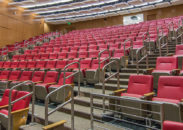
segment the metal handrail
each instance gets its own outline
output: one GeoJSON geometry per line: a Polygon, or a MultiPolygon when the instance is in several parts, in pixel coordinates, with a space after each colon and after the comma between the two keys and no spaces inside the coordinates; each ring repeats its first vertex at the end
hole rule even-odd
{"type": "Polygon", "coordinates": [[[169,24],[168,22],[169,31],[174,31],[174,24],[172,20],[169,24]],[[172,27],[172,28],[171,29],[171,27],[172,27]]]}
{"type": "Polygon", "coordinates": [[[65,84],[66,79],[70,78],[70,77],[75,75],[79,73],[78,78],[78,94],[80,97],[80,73],[81,75],[80,63],[78,62],[73,62],[65,66],[63,70],[64,74],[64,80],[63,84],[65,84]],[[78,64],[78,68],[79,70],[66,77],[66,71],[69,66],[70,66],[74,64],[78,64]]]}
{"type": "Polygon", "coordinates": [[[143,46],[143,47],[137,50],[136,53],[136,64],[137,74],[139,74],[139,63],[146,58],[146,68],[150,67],[149,66],[149,62],[148,59],[149,61],[148,57],[149,53],[148,55],[147,47],[145,46],[143,46]],[[140,60],[138,56],[139,54],[142,50],[145,50],[145,54],[140,60]],[[139,60],[138,61],[138,59],[139,59],[139,60]]]}
{"type": "Polygon", "coordinates": [[[167,55],[168,53],[168,38],[165,36],[161,36],[158,41],[159,47],[159,55],[162,56],[162,54],[161,49],[166,46],[167,50],[167,55]],[[163,44],[160,43],[164,42],[163,43],[163,44]],[[165,42],[166,40],[166,44],[165,42]]]}
{"type": "Polygon", "coordinates": [[[163,27],[162,29],[162,26],[158,26],[160,27],[157,27],[157,33],[158,37],[161,37],[159,33],[160,32],[160,28],[162,32],[162,37],[164,33],[163,27]]]}
{"type": "Polygon", "coordinates": [[[181,38],[181,45],[183,42],[183,31],[181,34],[177,36],[176,40],[176,44],[178,44],[178,39],[181,38]]]}
{"type": "Polygon", "coordinates": [[[59,109],[63,107],[69,103],[71,103],[71,130],[74,130],[74,91],[72,86],[67,84],[63,85],[54,90],[48,94],[45,98],[45,126],[48,125],[48,116],[52,114],[59,109]],[[52,94],[53,96],[53,94],[61,89],[67,88],[65,87],[70,88],[71,92],[71,98],[65,102],[57,106],[56,108],[49,112],[48,110],[49,98],[52,94]]]}
{"type": "Polygon", "coordinates": [[[99,72],[98,75],[99,73],[99,77],[98,81],[100,82],[100,67],[102,63],[108,60],[110,60],[111,56],[110,55],[110,51],[107,49],[103,49],[105,50],[100,51],[98,55],[98,61],[99,65],[98,68],[99,72]],[[106,50],[109,54],[109,57],[105,58],[101,61],[100,61],[102,53],[104,53],[106,50]]]}
{"type": "MultiPolygon", "coordinates": [[[[109,113],[113,113],[119,115],[127,115],[139,118],[150,121],[154,121],[161,124],[161,126],[162,126],[164,119],[164,102],[157,102],[145,100],[140,100],[135,98],[123,97],[109,95],[101,94],[92,93],[90,96],[90,108],[91,106],[90,113],[90,122],[91,130],[94,130],[94,121],[100,121],[96,119],[95,120],[95,116],[94,109],[97,109],[101,111],[101,110],[105,111],[109,111],[109,113]],[[149,112],[160,115],[160,120],[155,119],[151,119],[147,117],[135,115],[136,114],[129,114],[124,112],[118,111],[118,109],[113,110],[113,109],[108,108],[104,109],[99,107],[96,107],[94,104],[94,98],[104,98],[110,100],[114,100],[114,103],[108,103],[108,105],[114,106],[122,108],[128,108],[134,110],[140,110],[145,112],[149,112]],[[130,107],[124,105],[116,104],[120,102],[120,101],[124,101],[125,100],[127,102],[135,102],[140,104],[155,105],[160,107],[160,112],[151,111],[140,108],[130,107]]],[[[115,120],[124,121],[131,124],[131,123],[134,124],[139,125],[141,124],[130,122],[131,121],[126,121],[123,119],[113,116],[104,115],[106,114],[104,113],[101,114],[105,117],[108,117],[115,120]]],[[[150,126],[146,126],[148,125],[144,126],[146,127],[153,128],[150,126]]],[[[99,122],[105,123],[105,121],[101,121],[99,122]]],[[[99,103],[98,101],[97,103],[99,103]]]]}
{"type": "MultiPolygon", "coordinates": [[[[134,63],[134,59],[133,48],[133,40],[130,38],[129,38],[125,40],[123,45],[124,47],[124,58],[126,55],[126,51],[125,47],[127,42],[130,41],[130,49],[129,47],[130,50],[130,54],[132,51],[132,56],[131,54],[132,58],[132,65],[134,63]]],[[[125,67],[126,69],[126,64],[125,67]]]]}
{"type": "MultiPolygon", "coordinates": [[[[23,82],[12,87],[9,92],[9,97],[8,112],[8,130],[12,130],[12,125],[11,127],[12,122],[11,117],[12,105],[17,102],[27,97],[32,95],[32,114],[31,121],[33,124],[34,120],[34,111],[35,105],[34,107],[35,103],[35,84],[31,81],[27,81],[23,82]],[[11,97],[12,93],[13,89],[20,87],[21,85],[28,84],[26,83],[31,83],[33,88],[32,91],[33,92],[31,92],[28,94],[27,94],[24,96],[13,101],[12,102],[12,98],[11,100],[12,96],[11,97]]],[[[25,87],[32,87],[29,85],[27,86],[25,87]]]]}
{"type": "MultiPolygon", "coordinates": [[[[116,76],[117,76],[117,89],[121,88],[120,87],[119,78],[119,62],[117,60],[113,60],[111,61],[105,65],[104,66],[102,69],[103,74],[102,89],[102,94],[105,94],[105,83],[112,78],[116,76]],[[116,72],[112,74],[111,73],[111,65],[114,65],[114,62],[116,64],[117,72],[116,72]],[[109,78],[108,76],[105,80],[106,69],[109,65],[110,69],[110,73],[109,78]]],[[[105,100],[103,97],[103,108],[105,108],[105,100]]]]}

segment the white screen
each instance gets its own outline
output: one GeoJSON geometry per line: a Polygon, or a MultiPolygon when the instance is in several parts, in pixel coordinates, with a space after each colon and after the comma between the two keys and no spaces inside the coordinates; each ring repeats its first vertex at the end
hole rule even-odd
{"type": "Polygon", "coordinates": [[[137,15],[124,16],[123,19],[123,25],[125,25],[136,24],[144,21],[144,17],[143,14],[135,14],[137,15]]]}

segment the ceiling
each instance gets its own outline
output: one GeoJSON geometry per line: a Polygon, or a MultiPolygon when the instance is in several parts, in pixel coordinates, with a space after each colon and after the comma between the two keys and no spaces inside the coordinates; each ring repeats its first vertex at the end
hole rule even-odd
{"type": "Polygon", "coordinates": [[[8,4],[11,5],[16,5],[25,8],[24,13],[24,15],[30,15],[28,14],[33,13],[37,14],[35,20],[39,20],[43,18],[44,18],[45,22],[53,24],[63,24],[69,22],[75,22],[89,20],[108,17],[113,16],[126,14],[131,13],[158,8],[167,7],[173,5],[183,4],[183,0],[11,0],[13,1],[8,4]]]}

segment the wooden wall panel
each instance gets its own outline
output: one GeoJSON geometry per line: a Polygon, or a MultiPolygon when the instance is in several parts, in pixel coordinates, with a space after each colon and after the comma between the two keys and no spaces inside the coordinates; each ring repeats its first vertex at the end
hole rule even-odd
{"type": "MultiPolygon", "coordinates": [[[[64,24],[56,25],[48,24],[44,26],[47,27],[43,30],[46,32],[54,31],[58,30],[64,32],[64,30],[66,30],[70,28],[81,29],[93,28],[102,27],[117,25],[123,24],[123,16],[122,15],[111,17],[105,18],[93,20],[80,22],[74,23],[73,23],[70,25],[64,24]]],[[[144,20],[147,21],[147,17],[150,15],[155,15],[155,17],[151,19],[160,19],[169,17],[173,17],[183,15],[183,10],[182,12],[183,6],[183,5],[175,5],[177,6],[173,6],[165,8],[161,8],[147,11],[139,12],[137,13],[143,13],[144,15],[144,20]]],[[[133,14],[128,14],[128,15],[132,15],[133,14]]],[[[128,16],[127,15],[123,15],[126,16],[128,16]]],[[[135,12],[134,14],[136,14],[135,12]]]]}
{"type": "Polygon", "coordinates": [[[30,15],[31,16],[23,16],[23,10],[21,10],[18,8],[15,10],[10,10],[10,8],[6,2],[0,2],[0,47],[2,47],[8,44],[14,44],[15,42],[19,42],[21,41],[32,37],[44,33],[44,21],[38,22],[34,22],[34,17],[30,15]]]}

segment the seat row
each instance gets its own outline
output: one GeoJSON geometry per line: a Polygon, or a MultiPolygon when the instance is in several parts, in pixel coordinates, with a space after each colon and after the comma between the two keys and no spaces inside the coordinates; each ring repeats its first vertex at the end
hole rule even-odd
{"type": "MultiPolygon", "coordinates": [[[[179,121],[179,122],[183,121],[181,112],[183,105],[182,98],[183,100],[183,77],[181,76],[160,76],[159,80],[158,81],[157,93],[156,95],[153,91],[153,76],[149,75],[130,75],[128,86],[128,90],[124,89],[114,91],[114,95],[118,96],[135,98],[139,100],[149,100],[155,102],[160,102],[164,103],[163,112],[164,112],[162,116],[164,120],[179,121]]],[[[121,105],[128,106],[126,109],[122,107],[121,111],[129,114],[133,114],[137,116],[146,116],[154,119],[159,120],[162,118],[159,114],[160,110],[161,109],[156,106],[152,105],[151,107],[145,107],[143,104],[126,101],[126,103],[124,99],[124,101],[120,103],[121,105]],[[148,112],[152,111],[152,113],[148,113],[148,114],[143,111],[140,111],[142,107],[143,108],[150,110],[148,112]],[[138,109],[133,109],[131,110],[127,109],[129,106],[137,108],[138,109]]]]}
{"type": "MultiPolygon", "coordinates": [[[[58,87],[63,85],[64,83],[64,74],[63,72],[51,71],[46,72],[42,71],[2,71],[0,74],[0,83],[1,89],[5,89],[10,88],[22,82],[27,81],[31,81],[35,84],[36,94],[36,98],[40,100],[44,100],[46,95],[58,87]]],[[[69,78],[65,79],[65,84],[73,84],[73,76],[69,77],[68,76],[72,74],[72,72],[66,72],[65,78],[66,77],[68,77],[69,78]]],[[[19,87],[18,90],[23,91],[32,91],[32,88],[30,87],[26,87],[27,85],[31,85],[30,82],[19,87]]],[[[58,96],[58,99],[56,99],[56,96],[52,96],[51,99],[51,101],[56,102],[60,102],[64,100],[63,94],[58,96]]],[[[66,95],[68,95],[67,93],[66,95]]],[[[67,98],[66,96],[65,98],[67,98]]]]}

